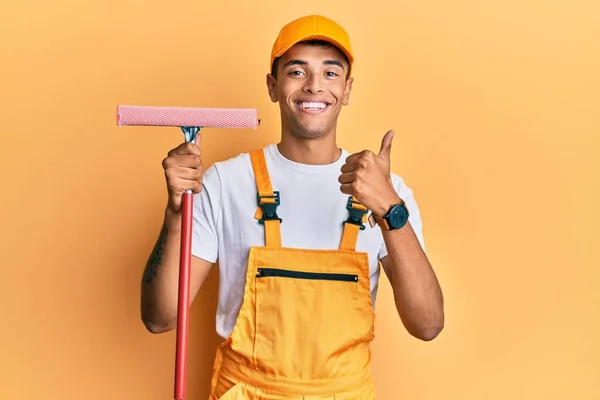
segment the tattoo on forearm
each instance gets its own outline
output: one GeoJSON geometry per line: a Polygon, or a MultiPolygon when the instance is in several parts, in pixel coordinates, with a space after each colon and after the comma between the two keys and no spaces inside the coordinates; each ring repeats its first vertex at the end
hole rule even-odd
{"type": "Polygon", "coordinates": [[[143,275],[143,283],[150,284],[156,276],[157,270],[161,264],[162,260],[163,252],[163,248],[166,242],[168,231],[166,224],[163,224],[160,234],[153,249],[146,266],[143,275]]]}

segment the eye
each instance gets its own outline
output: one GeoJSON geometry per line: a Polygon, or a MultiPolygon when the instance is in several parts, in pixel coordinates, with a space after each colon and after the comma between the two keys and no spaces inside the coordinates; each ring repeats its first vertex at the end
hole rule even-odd
{"type": "Polygon", "coordinates": [[[326,75],[329,77],[334,77],[338,76],[338,74],[332,71],[328,71],[327,73],[326,71],[326,75]]]}
{"type": "Polygon", "coordinates": [[[295,71],[291,71],[290,70],[289,75],[295,76],[299,76],[304,73],[302,71],[294,70],[295,71]]]}

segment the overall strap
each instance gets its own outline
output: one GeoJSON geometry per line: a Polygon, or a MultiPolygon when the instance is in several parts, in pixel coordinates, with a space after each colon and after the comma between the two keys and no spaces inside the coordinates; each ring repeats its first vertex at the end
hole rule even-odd
{"type": "Polygon", "coordinates": [[[277,215],[276,210],[280,203],[279,192],[273,191],[267,167],[263,149],[257,149],[249,153],[257,187],[257,203],[258,207],[255,216],[259,223],[264,224],[265,228],[265,245],[268,247],[281,247],[281,243],[280,224],[282,220],[277,215]]]}
{"type": "Polygon", "coordinates": [[[350,196],[347,203],[347,207],[349,214],[349,218],[344,223],[343,232],[339,249],[342,250],[346,250],[355,251],[357,242],[359,230],[364,230],[365,228],[364,224],[367,220],[368,209],[363,205],[354,197],[350,196]]]}

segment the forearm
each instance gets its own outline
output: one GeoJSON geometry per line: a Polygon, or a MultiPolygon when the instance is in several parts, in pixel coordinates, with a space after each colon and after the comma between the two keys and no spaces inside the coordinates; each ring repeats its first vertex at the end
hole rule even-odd
{"type": "Polygon", "coordinates": [[[388,253],[387,271],[393,290],[396,307],[404,325],[412,335],[423,340],[433,340],[443,328],[444,322],[443,297],[437,278],[427,258],[411,225],[407,223],[403,228],[389,231],[383,230],[383,236],[388,253]]]}
{"type": "Polygon", "coordinates": [[[141,313],[143,322],[149,331],[157,333],[172,329],[176,325],[178,293],[179,269],[181,230],[181,216],[166,211],[164,221],[157,240],[148,260],[142,276],[141,291],[141,313]]]}

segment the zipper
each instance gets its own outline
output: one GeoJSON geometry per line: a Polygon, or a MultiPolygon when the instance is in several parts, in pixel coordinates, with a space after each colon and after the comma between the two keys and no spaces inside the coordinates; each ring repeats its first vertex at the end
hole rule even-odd
{"type": "Polygon", "coordinates": [[[255,276],[259,278],[268,277],[282,277],[302,279],[317,280],[343,281],[346,282],[358,282],[358,275],[333,273],[324,273],[304,272],[270,268],[258,268],[258,274],[255,276]]]}

